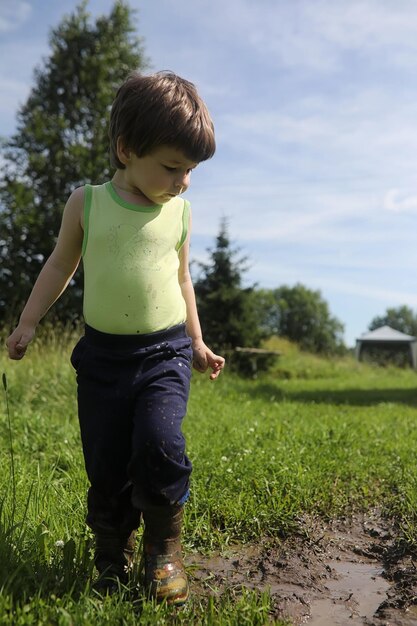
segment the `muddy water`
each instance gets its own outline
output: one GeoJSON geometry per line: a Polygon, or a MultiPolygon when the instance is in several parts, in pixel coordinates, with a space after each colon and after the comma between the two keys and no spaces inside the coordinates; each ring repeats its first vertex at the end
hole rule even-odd
{"type": "Polygon", "coordinates": [[[404,546],[398,547],[396,523],[386,519],[376,510],[324,523],[315,518],[300,518],[300,532],[285,539],[266,537],[251,545],[233,545],[223,552],[206,556],[198,554],[189,555],[186,561],[194,594],[204,596],[217,596],[230,589],[237,595],[243,587],[260,591],[269,590],[271,597],[271,620],[288,619],[293,626],[417,626],[417,553],[411,550],[404,552],[404,546]]]}
{"type": "Polygon", "coordinates": [[[370,620],[386,596],[390,584],[382,576],[382,569],[373,564],[336,561],[332,561],[327,564],[337,575],[336,579],[331,579],[325,584],[329,592],[327,597],[315,600],[311,603],[310,610],[311,617],[308,621],[309,626],[344,626],[348,624],[365,624],[364,620],[370,620]]]}

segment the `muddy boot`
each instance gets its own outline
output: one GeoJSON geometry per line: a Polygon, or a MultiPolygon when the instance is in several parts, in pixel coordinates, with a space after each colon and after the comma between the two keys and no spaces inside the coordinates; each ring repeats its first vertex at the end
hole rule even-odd
{"type": "Polygon", "coordinates": [[[111,594],[116,592],[120,589],[120,584],[124,585],[128,584],[129,574],[133,567],[133,563],[136,540],[136,531],[132,531],[130,535],[121,535],[113,531],[101,531],[95,533],[96,541],[94,560],[95,565],[99,575],[98,579],[94,585],[94,589],[103,594],[111,594]]]}
{"type": "Polygon", "coordinates": [[[165,601],[169,604],[180,605],[185,603],[189,594],[189,589],[187,577],[182,560],[181,547],[181,533],[183,513],[183,507],[177,505],[169,506],[156,506],[148,508],[143,513],[145,528],[143,542],[144,580],[148,594],[158,602],[165,601]]]}

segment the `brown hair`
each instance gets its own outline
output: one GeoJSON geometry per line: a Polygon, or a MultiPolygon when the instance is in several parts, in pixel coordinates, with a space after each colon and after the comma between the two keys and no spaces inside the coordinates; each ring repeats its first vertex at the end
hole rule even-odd
{"type": "Polygon", "coordinates": [[[154,149],[162,145],[168,145],[181,150],[191,161],[200,162],[212,157],[216,149],[213,123],[206,106],[198,94],[195,85],[171,72],[160,72],[146,76],[134,71],[119,88],[112,106],[109,131],[110,145],[110,160],[113,167],[120,169],[125,167],[117,158],[117,141],[120,136],[125,146],[133,150],[138,157],[146,156],[154,149]]]}

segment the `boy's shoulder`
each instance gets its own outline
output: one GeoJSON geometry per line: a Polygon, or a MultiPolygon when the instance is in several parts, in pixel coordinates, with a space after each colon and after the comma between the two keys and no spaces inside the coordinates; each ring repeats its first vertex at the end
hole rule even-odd
{"type": "Polygon", "coordinates": [[[77,219],[82,223],[83,219],[82,218],[84,209],[85,193],[86,186],[80,186],[72,191],[67,201],[65,209],[65,213],[72,216],[77,219]]]}
{"type": "Polygon", "coordinates": [[[72,200],[76,202],[85,200],[84,199],[85,192],[86,188],[86,185],[84,185],[74,189],[70,195],[69,200],[72,200]]]}

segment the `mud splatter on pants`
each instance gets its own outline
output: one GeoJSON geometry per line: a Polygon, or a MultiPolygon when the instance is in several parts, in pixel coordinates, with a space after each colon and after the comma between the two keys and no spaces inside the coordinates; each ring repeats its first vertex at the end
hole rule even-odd
{"type": "Polygon", "coordinates": [[[182,503],[187,499],[192,465],[185,453],[185,441],[181,429],[186,410],[190,384],[192,355],[191,342],[183,324],[167,330],[146,335],[114,335],[100,332],[86,325],[85,333],[73,350],[71,362],[77,373],[79,419],[86,470],[91,485],[88,494],[88,509],[87,522],[92,529],[107,527],[123,533],[136,529],[140,520],[140,513],[131,502],[140,501],[154,505],[182,503]]]}

